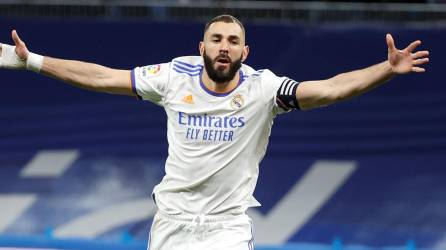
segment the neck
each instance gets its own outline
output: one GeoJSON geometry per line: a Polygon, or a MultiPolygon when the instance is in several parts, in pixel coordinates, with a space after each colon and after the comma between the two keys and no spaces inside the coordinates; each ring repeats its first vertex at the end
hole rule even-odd
{"type": "Polygon", "coordinates": [[[236,73],[233,79],[227,82],[221,83],[215,83],[208,75],[205,69],[204,68],[202,76],[202,81],[206,88],[211,91],[218,93],[226,93],[231,91],[237,87],[240,79],[240,75],[239,71],[236,73]]]}

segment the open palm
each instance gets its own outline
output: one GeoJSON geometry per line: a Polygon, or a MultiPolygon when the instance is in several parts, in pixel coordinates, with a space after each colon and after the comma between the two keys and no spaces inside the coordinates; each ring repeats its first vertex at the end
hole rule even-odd
{"type": "Polygon", "coordinates": [[[415,52],[416,47],[418,47],[422,42],[418,40],[413,42],[404,49],[399,51],[395,46],[394,41],[391,35],[387,33],[386,37],[386,41],[388,46],[388,60],[392,67],[392,72],[399,74],[403,74],[411,72],[415,72],[420,73],[425,72],[425,69],[419,66],[426,64],[429,60],[428,56],[430,52],[426,51],[419,51],[415,52]]]}

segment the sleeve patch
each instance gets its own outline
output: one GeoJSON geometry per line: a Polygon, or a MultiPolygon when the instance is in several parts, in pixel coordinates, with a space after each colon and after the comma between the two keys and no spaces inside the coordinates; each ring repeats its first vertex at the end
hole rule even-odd
{"type": "Polygon", "coordinates": [[[161,65],[159,64],[155,65],[151,65],[143,67],[142,68],[142,76],[146,78],[148,78],[159,75],[161,71],[161,65]]]}

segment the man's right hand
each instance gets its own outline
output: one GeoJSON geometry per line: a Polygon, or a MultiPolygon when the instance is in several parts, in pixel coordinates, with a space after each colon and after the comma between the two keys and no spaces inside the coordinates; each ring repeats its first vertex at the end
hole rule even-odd
{"type": "Polygon", "coordinates": [[[12,46],[7,44],[0,44],[0,68],[19,69],[26,69],[26,62],[30,53],[25,44],[19,37],[16,31],[14,29],[11,34],[14,42],[16,46],[12,46]]]}
{"type": "Polygon", "coordinates": [[[14,29],[11,33],[15,46],[4,44],[0,44],[0,68],[15,69],[27,69],[65,82],[77,87],[95,91],[134,96],[131,80],[131,70],[124,70],[112,69],[101,65],[85,62],[73,60],[69,60],[46,57],[30,52],[23,41],[19,37],[14,29]]]}
{"type": "Polygon", "coordinates": [[[25,44],[19,37],[15,29],[12,32],[12,38],[14,42],[16,47],[15,50],[16,53],[21,60],[27,60],[29,53],[29,52],[25,44]]]}

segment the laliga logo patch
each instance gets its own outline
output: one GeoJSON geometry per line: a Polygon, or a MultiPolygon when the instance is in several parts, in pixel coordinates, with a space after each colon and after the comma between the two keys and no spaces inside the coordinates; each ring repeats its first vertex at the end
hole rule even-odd
{"type": "Polygon", "coordinates": [[[233,109],[237,109],[241,108],[244,104],[244,100],[242,96],[243,95],[237,94],[231,99],[231,106],[233,109]]]}
{"type": "Polygon", "coordinates": [[[143,72],[142,73],[144,77],[145,75],[145,77],[158,75],[160,73],[161,65],[157,64],[159,65],[155,65],[147,66],[143,68],[143,72]]]}

